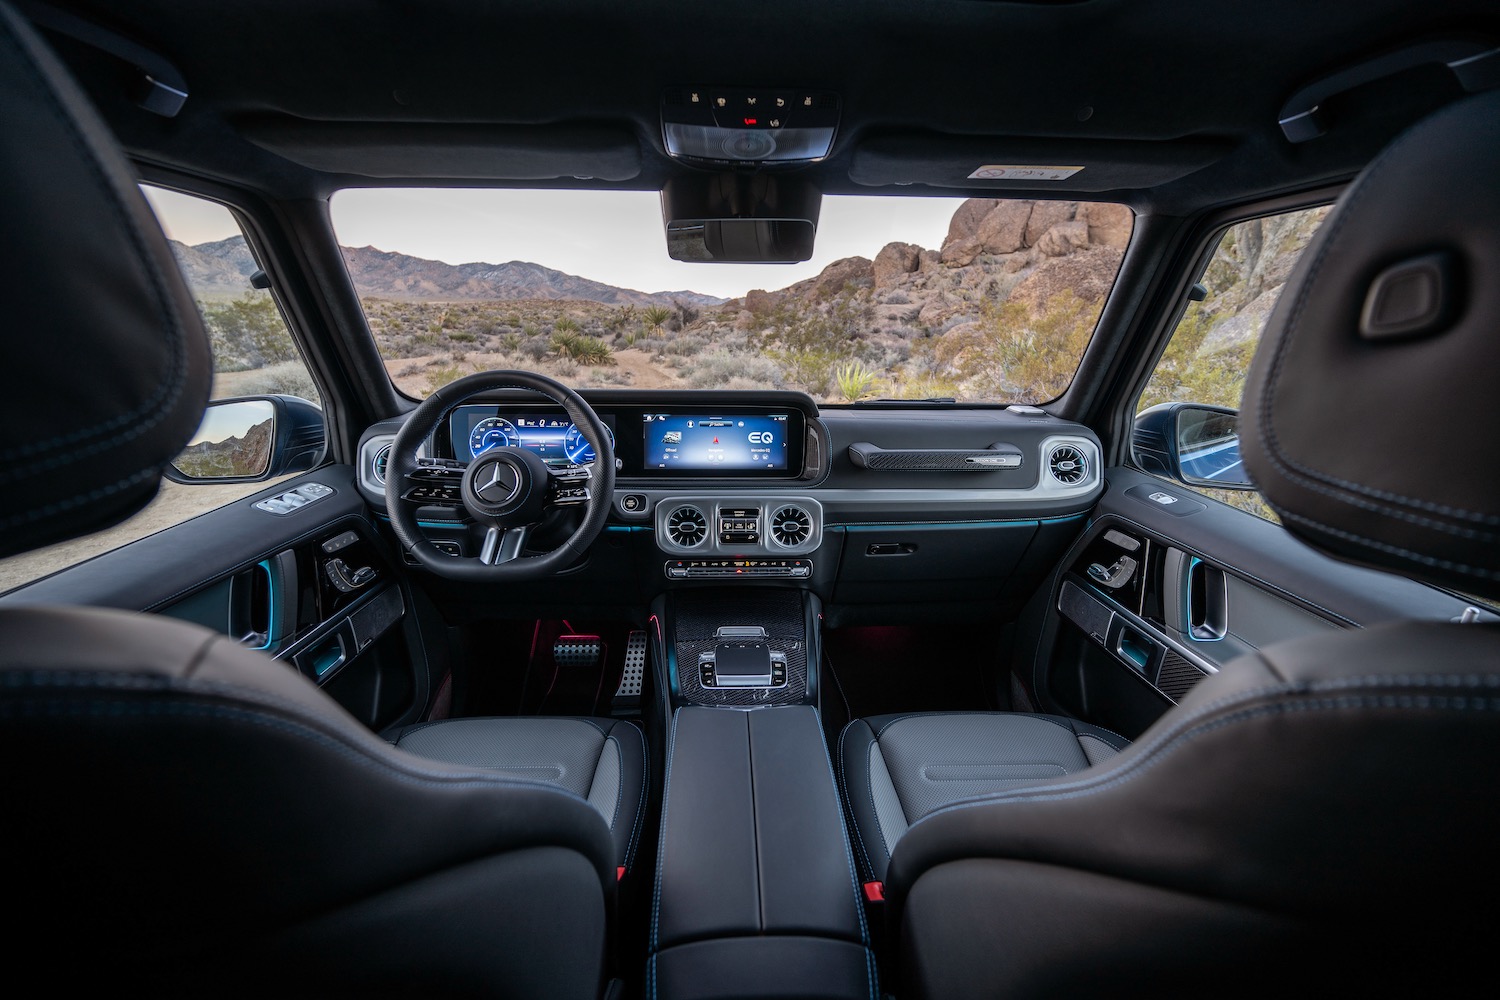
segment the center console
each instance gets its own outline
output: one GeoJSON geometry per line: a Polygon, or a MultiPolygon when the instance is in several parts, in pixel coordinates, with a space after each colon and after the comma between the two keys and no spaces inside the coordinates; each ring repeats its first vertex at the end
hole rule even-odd
{"type": "Polygon", "coordinates": [[[866,998],[877,995],[875,968],[841,811],[816,709],[798,705],[749,710],[714,709],[688,705],[676,710],[671,728],[647,982],[648,995],[674,1000],[703,997],[799,997],[866,998]]]}
{"type": "Polygon", "coordinates": [[[817,708],[820,604],[811,591],[761,585],[688,587],[663,594],[653,606],[656,681],[670,725],[647,981],[648,995],[674,1000],[703,997],[802,997],[867,998],[878,994],[874,961],[843,816],[817,708]]]}
{"type": "Polygon", "coordinates": [[[816,705],[820,601],[811,591],[759,587],[709,587],[667,592],[652,607],[660,629],[655,662],[664,665],[667,674],[658,690],[670,692],[673,708],[682,705],[737,707],[803,704],[816,705]]]}

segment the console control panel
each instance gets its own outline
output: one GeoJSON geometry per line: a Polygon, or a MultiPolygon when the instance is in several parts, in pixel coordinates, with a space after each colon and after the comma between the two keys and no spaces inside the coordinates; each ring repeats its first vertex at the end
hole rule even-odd
{"type": "Polygon", "coordinates": [[[722,626],[715,632],[715,648],[700,653],[698,666],[700,683],[706,688],[772,688],[785,687],[787,683],[787,658],[783,651],[771,649],[765,628],[758,626],[722,626]]]}
{"type": "Polygon", "coordinates": [[[746,578],[763,579],[767,578],[796,579],[811,577],[813,565],[810,559],[751,559],[681,559],[668,561],[665,565],[665,575],[671,579],[727,579],[746,578]]]}

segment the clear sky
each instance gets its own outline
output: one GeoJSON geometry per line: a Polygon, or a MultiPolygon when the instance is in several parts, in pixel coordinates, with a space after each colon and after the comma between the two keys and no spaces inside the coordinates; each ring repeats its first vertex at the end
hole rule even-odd
{"type": "MultiPolygon", "coordinates": [[[[397,188],[345,190],[333,196],[331,214],[341,245],[366,246],[449,263],[526,261],[614,285],[649,292],[688,290],[734,298],[753,288],[776,289],[817,274],[833,260],[856,255],[872,258],[886,243],[898,240],[939,249],[953,213],[963,199],[923,197],[831,196],[823,198],[813,260],[799,264],[734,265],[678,262],[667,256],[659,196],[654,192],[397,188]]],[[[147,192],[172,238],[191,245],[225,238],[238,232],[225,209],[149,188],[147,192]]]]}

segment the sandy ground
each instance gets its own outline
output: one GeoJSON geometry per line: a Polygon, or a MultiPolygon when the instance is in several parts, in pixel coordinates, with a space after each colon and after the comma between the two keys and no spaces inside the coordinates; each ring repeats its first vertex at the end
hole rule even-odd
{"type": "MultiPolygon", "coordinates": [[[[550,363],[519,362],[515,357],[503,354],[469,353],[460,365],[460,372],[465,375],[478,371],[518,368],[554,377],[573,387],[610,385],[622,387],[652,389],[686,387],[677,372],[662,362],[654,360],[651,354],[632,348],[625,348],[614,352],[615,365],[598,369],[616,376],[624,374],[629,380],[610,382],[589,380],[589,367],[580,367],[573,376],[558,376],[550,363]]],[[[429,362],[434,358],[419,356],[386,360],[386,367],[398,389],[416,398],[424,398],[431,390],[429,362]]],[[[440,367],[450,364],[443,356],[440,367]]]]}
{"type": "Polygon", "coordinates": [[[225,485],[185,485],[164,481],[158,497],[147,507],[125,522],[104,531],[5,559],[0,560],[0,593],[179,523],[240,498],[266,489],[279,479],[267,482],[225,485]]]}

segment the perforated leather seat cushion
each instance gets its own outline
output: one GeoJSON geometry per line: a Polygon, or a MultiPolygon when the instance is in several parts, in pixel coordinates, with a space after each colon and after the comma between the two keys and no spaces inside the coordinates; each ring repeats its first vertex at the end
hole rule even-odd
{"type": "Polygon", "coordinates": [[[936,809],[961,800],[1064,777],[1113,756],[1129,742],[1114,733],[1058,716],[996,713],[939,713],[877,716],[853,721],[845,728],[839,742],[840,777],[866,876],[881,881],[896,843],[911,824],[936,809]]]}
{"type": "Polygon", "coordinates": [[[589,801],[607,821],[615,847],[617,865],[630,869],[644,816],[646,761],[644,735],[634,724],[620,720],[578,718],[522,718],[497,717],[444,720],[405,727],[386,735],[394,746],[420,756],[562,787],[589,801]]]}

